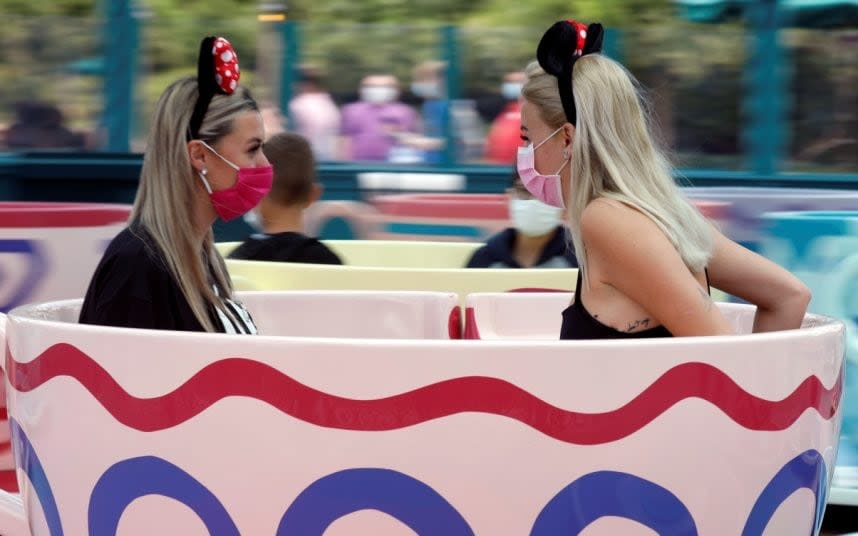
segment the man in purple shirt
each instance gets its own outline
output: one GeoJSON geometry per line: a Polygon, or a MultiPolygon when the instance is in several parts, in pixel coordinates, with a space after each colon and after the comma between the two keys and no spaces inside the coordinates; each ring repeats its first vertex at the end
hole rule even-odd
{"type": "Polygon", "coordinates": [[[389,159],[390,150],[397,145],[398,141],[409,134],[416,133],[418,126],[418,116],[412,108],[398,101],[399,91],[398,80],[392,75],[369,75],[362,80],[360,88],[360,101],[346,105],[342,110],[341,127],[341,155],[344,160],[373,161],[385,161],[389,159]]]}

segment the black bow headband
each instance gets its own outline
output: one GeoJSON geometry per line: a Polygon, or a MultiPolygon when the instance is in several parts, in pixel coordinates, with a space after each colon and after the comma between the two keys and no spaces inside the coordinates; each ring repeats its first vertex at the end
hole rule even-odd
{"type": "Polygon", "coordinates": [[[581,57],[589,54],[601,52],[604,33],[603,25],[596,23],[587,25],[571,20],[557,22],[548,29],[540,40],[537,50],[537,60],[543,70],[557,78],[561,101],[567,120],[575,126],[577,120],[577,116],[572,85],[572,75],[575,62],[581,57]]]}
{"type": "Polygon", "coordinates": [[[232,94],[237,88],[240,77],[240,71],[237,54],[230,43],[224,37],[208,36],[203,39],[200,46],[197,77],[198,87],[198,97],[189,124],[188,136],[189,140],[198,138],[201,125],[213,97],[217,93],[228,95],[232,94]]]}

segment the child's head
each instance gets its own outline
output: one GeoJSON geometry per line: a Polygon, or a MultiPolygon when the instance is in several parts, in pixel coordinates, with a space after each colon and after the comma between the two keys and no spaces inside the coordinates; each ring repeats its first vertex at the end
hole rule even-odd
{"type": "Polygon", "coordinates": [[[266,200],[282,207],[291,207],[298,206],[304,208],[316,200],[320,193],[320,188],[315,179],[315,161],[311,147],[307,140],[300,135],[289,132],[275,134],[266,141],[262,150],[274,169],[273,185],[270,192],[267,196],[266,200]]]}

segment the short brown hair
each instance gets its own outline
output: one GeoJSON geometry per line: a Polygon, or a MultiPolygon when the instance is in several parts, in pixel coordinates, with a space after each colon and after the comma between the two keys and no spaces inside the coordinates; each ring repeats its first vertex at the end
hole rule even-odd
{"type": "Polygon", "coordinates": [[[272,187],[269,198],[279,204],[286,206],[303,203],[309,199],[315,179],[315,161],[310,144],[302,135],[288,132],[275,134],[264,143],[263,150],[266,157],[274,168],[274,175],[272,187]]]}

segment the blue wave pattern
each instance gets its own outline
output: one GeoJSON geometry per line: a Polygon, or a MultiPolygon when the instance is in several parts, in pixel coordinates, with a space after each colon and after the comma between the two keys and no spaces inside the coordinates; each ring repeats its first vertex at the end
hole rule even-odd
{"type": "Polygon", "coordinates": [[[561,534],[578,534],[590,524],[603,517],[611,516],[635,521],[653,530],[660,535],[687,536],[697,536],[695,521],[686,506],[673,493],[655,483],[631,474],[613,471],[599,471],[582,476],[562,490],[547,504],[539,515],[531,532],[531,536],[553,536],[561,534]]]}
{"type": "MultiPolygon", "coordinates": [[[[0,239],[0,254],[16,254],[25,255],[28,260],[28,265],[26,275],[5,303],[0,303],[0,313],[6,313],[15,307],[24,303],[41,281],[48,269],[48,262],[34,242],[30,240],[16,239],[0,239]]],[[[0,262],[0,283],[6,284],[8,277],[0,262]]]]}
{"type": "Polygon", "coordinates": [[[421,535],[473,536],[474,532],[459,512],[436,491],[421,481],[402,473],[387,469],[361,468],[341,471],[317,480],[302,492],[284,514],[277,531],[276,536],[296,536],[321,535],[336,520],[355,512],[369,509],[378,510],[393,517],[421,535]]]}
{"type": "MultiPolygon", "coordinates": [[[[377,510],[392,516],[422,536],[473,536],[474,532],[461,514],[435,490],[425,483],[401,472],[382,468],[356,468],[337,472],[313,482],[293,501],[284,514],[277,529],[276,536],[321,536],[333,522],[352,513],[364,510],[377,510]]],[[[601,517],[612,516],[635,521],[661,534],[696,536],[698,532],[693,516],[678,497],[662,486],[632,474],[615,471],[597,471],[580,477],[557,493],[540,512],[531,530],[531,536],[577,534],[601,517]]],[[[89,536],[114,536],[123,513],[134,500],[149,495],[159,495],[171,498],[187,506],[200,518],[212,536],[239,536],[238,528],[224,506],[208,488],[182,469],[158,457],[145,456],[117,462],[102,475],[91,494],[88,514],[89,536]]],[[[825,505],[826,463],[817,450],[807,450],[786,463],[762,490],[747,519],[742,536],[761,536],[780,505],[797,490],[810,489],[816,498],[812,535],[819,532],[825,505]]],[[[56,502],[47,476],[31,443],[17,422],[10,418],[16,465],[25,472],[42,507],[50,536],[64,536],[56,502]]]]}
{"type": "Polygon", "coordinates": [[[240,536],[238,529],[227,511],[215,495],[202,484],[187,473],[173,464],[162,459],[152,456],[144,456],[121,461],[108,469],[97,482],[91,496],[88,514],[89,536],[115,536],[121,516],[126,509],[134,500],[149,495],[159,495],[171,498],[189,507],[203,521],[211,536],[240,536]]]}
{"type": "Polygon", "coordinates": [[[813,530],[812,534],[818,534],[822,521],[825,506],[827,473],[825,463],[821,454],[815,450],[808,450],[794,458],[784,465],[761,492],[746,522],[741,536],[755,536],[763,534],[764,530],[779,506],[796,491],[806,488],[813,492],[816,502],[815,506],[813,530]]]}
{"type": "Polygon", "coordinates": [[[41,505],[50,536],[63,536],[64,534],[56,502],[49,481],[37,454],[27,436],[15,420],[10,418],[9,423],[16,466],[26,474],[41,505]]]}

